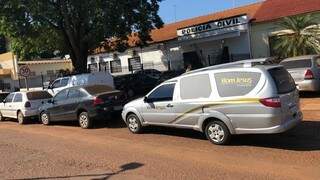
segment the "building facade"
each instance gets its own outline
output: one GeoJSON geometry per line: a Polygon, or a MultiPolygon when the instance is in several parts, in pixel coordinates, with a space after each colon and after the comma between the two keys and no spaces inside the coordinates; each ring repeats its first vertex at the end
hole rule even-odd
{"type": "Polygon", "coordinates": [[[271,56],[269,38],[282,29],[279,27],[278,23],[284,17],[302,15],[310,13],[320,17],[320,5],[319,0],[268,0],[261,2],[208,15],[194,18],[170,24],[166,24],[163,28],[154,30],[150,33],[153,40],[148,47],[142,49],[133,47],[123,53],[113,52],[107,52],[102,49],[97,49],[95,54],[90,55],[88,59],[88,66],[92,71],[105,70],[109,71],[115,75],[126,74],[142,68],[147,69],[157,69],[162,71],[169,70],[183,69],[190,65],[194,68],[204,67],[224,63],[246,59],[267,57],[271,56]]]}

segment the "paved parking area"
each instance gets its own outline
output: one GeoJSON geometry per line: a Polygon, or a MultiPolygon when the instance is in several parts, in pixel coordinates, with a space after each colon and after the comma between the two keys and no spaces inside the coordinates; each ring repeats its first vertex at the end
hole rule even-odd
{"type": "Polygon", "coordinates": [[[216,146],[209,143],[202,134],[193,131],[164,128],[147,129],[145,133],[140,135],[131,135],[119,119],[115,118],[106,123],[101,123],[93,130],[81,130],[76,123],[61,123],[46,127],[36,123],[29,124],[22,127],[11,121],[0,123],[0,179],[216,179],[220,178],[233,179],[320,179],[320,96],[310,96],[304,95],[301,101],[305,119],[299,126],[287,133],[278,135],[246,135],[234,137],[231,146],[216,146]]]}

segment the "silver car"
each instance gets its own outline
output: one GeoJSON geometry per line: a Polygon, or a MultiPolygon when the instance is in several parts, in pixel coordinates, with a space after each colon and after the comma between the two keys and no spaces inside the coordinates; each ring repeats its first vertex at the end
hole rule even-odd
{"type": "Polygon", "coordinates": [[[320,91],[320,55],[309,55],[307,56],[302,56],[291,58],[286,59],[281,62],[280,64],[284,66],[289,72],[295,81],[297,88],[301,91],[320,91]]]}
{"type": "Polygon", "coordinates": [[[299,95],[295,85],[294,81],[288,72],[281,65],[264,65],[264,60],[248,60],[239,62],[210,67],[186,73],[180,76],[162,83],[144,97],[133,101],[125,105],[122,114],[123,119],[132,133],[141,133],[143,126],[153,125],[192,129],[205,133],[208,139],[215,144],[225,144],[229,142],[231,135],[242,134],[268,134],[284,132],[298,124],[302,119],[302,115],[299,103],[299,95]]]}

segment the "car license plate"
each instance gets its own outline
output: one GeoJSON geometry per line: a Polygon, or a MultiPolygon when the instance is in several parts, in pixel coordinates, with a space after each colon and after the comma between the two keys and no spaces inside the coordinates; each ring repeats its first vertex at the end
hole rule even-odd
{"type": "Polygon", "coordinates": [[[113,109],[116,111],[121,110],[124,108],[121,106],[115,106],[113,109]]]}

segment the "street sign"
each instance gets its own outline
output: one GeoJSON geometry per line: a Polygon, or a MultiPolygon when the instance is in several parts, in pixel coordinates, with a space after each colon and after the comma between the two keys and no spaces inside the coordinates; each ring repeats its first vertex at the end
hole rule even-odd
{"type": "Polygon", "coordinates": [[[23,65],[19,67],[19,75],[25,77],[31,76],[30,75],[31,71],[29,67],[27,65],[23,65]]]}

